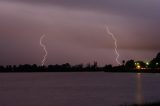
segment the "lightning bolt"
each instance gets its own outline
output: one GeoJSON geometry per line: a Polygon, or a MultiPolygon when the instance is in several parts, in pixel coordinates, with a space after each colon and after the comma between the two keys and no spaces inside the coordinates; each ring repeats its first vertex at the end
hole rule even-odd
{"type": "Polygon", "coordinates": [[[106,30],[109,35],[111,36],[114,41],[115,48],[114,49],[116,56],[116,61],[118,65],[121,65],[121,62],[119,60],[119,56],[120,56],[117,49],[118,49],[117,42],[117,40],[113,33],[112,33],[107,25],[104,26],[106,26],[106,30]]]}
{"type": "Polygon", "coordinates": [[[44,54],[41,64],[43,67],[45,63],[47,58],[48,53],[46,47],[42,42],[44,38],[46,35],[42,35],[40,38],[40,45],[43,49],[45,53],[45,56],[44,54]]]}

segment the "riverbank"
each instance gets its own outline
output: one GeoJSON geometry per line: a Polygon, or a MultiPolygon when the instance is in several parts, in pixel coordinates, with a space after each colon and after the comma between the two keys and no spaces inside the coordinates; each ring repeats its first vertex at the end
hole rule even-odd
{"type": "Polygon", "coordinates": [[[154,103],[150,103],[138,104],[126,105],[119,105],[122,106],[160,106],[160,102],[156,102],[154,103]]]}
{"type": "Polygon", "coordinates": [[[53,73],[58,73],[56,72],[61,73],[66,72],[70,73],[75,72],[83,72],[81,73],[85,72],[83,73],[88,72],[92,72],[90,73],[94,72],[92,73],[96,72],[109,73],[160,73],[160,69],[152,69],[148,70],[150,69],[146,69],[140,70],[141,69],[137,70],[130,70],[124,69],[126,70],[77,70],[79,71],[75,70],[17,70],[19,71],[15,70],[17,71],[12,70],[14,71],[8,70],[10,71],[6,70],[4,70],[2,71],[1,69],[0,73],[42,73],[46,72],[53,73]]]}

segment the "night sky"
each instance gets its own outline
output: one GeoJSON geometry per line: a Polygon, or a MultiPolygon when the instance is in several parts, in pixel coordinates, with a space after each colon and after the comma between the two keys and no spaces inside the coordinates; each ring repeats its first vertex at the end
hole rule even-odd
{"type": "Polygon", "coordinates": [[[160,0],[0,0],[0,64],[3,65],[11,64],[9,65],[28,64],[36,64],[40,65],[44,54],[43,48],[39,45],[39,41],[40,37],[44,34],[46,35],[44,42],[46,45],[48,52],[48,57],[45,65],[52,64],[62,64],[68,62],[72,64],[91,63],[98,61],[99,65],[110,64],[116,65],[114,50],[114,43],[112,37],[106,34],[105,25],[106,23],[109,27],[113,34],[114,33],[118,41],[118,50],[120,54],[120,61],[125,60],[131,59],[138,60],[142,60],[146,61],[151,59],[156,56],[160,49],[160,20],[160,0]]]}

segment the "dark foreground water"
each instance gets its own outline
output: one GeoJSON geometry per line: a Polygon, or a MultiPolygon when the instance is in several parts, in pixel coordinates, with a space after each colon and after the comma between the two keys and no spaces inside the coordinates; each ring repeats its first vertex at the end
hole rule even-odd
{"type": "Polygon", "coordinates": [[[74,73],[0,73],[0,106],[113,106],[121,104],[140,103],[147,102],[160,101],[160,74],[146,74],[124,73],[102,73],[104,72],[96,73],[98,72],[92,73],[85,73],[78,72],[74,73]]]}

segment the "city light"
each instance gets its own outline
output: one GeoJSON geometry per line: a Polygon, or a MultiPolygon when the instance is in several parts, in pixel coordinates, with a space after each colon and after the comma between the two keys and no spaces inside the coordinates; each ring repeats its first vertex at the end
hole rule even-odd
{"type": "Polygon", "coordinates": [[[136,68],[138,69],[141,69],[141,66],[139,65],[138,64],[136,68]]]}
{"type": "Polygon", "coordinates": [[[135,65],[136,69],[141,69],[140,63],[136,62],[135,61],[135,65]]]}
{"type": "Polygon", "coordinates": [[[146,62],[147,67],[149,64],[149,62],[146,62]]]}

